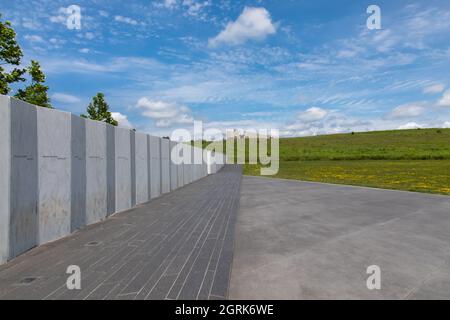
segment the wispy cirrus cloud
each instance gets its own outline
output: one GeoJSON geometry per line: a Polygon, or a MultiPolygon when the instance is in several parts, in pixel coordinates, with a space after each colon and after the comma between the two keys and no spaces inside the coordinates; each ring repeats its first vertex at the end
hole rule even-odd
{"type": "Polygon", "coordinates": [[[424,103],[414,103],[412,104],[407,104],[398,106],[386,115],[386,118],[391,119],[412,118],[417,117],[421,115],[425,112],[425,108],[423,104],[424,103]]]}
{"type": "Polygon", "coordinates": [[[435,84],[428,86],[424,88],[423,92],[429,94],[434,94],[443,92],[445,89],[445,85],[441,84],[435,84]]]}
{"type": "Polygon", "coordinates": [[[45,41],[41,36],[37,35],[28,35],[28,34],[24,36],[25,40],[29,41],[33,43],[44,43],[45,41]]]}
{"type": "Polygon", "coordinates": [[[70,104],[77,103],[81,102],[81,99],[79,97],[72,95],[63,93],[59,93],[57,92],[53,94],[52,94],[51,98],[53,102],[54,101],[62,103],[68,103],[70,104]]]}

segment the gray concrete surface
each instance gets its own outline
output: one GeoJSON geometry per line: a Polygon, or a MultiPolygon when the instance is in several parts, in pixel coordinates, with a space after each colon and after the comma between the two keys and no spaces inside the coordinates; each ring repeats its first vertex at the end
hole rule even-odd
{"type": "MultiPolygon", "coordinates": [[[[190,183],[190,169],[192,161],[190,157],[188,155],[182,165],[183,167],[183,184],[186,185],[190,183]]],[[[183,157],[185,157],[184,153],[189,154],[191,154],[191,146],[183,146],[183,157]]]]}
{"type": "Polygon", "coordinates": [[[176,184],[175,189],[179,188],[183,186],[184,186],[184,181],[183,164],[181,160],[180,156],[182,152],[183,144],[175,142],[172,142],[171,147],[170,158],[171,156],[171,162],[172,168],[174,168],[171,172],[171,180],[174,173],[176,176],[176,178],[172,180],[176,180],[176,184]]]}
{"type": "Polygon", "coordinates": [[[208,151],[207,154],[207,159],[205,169],[204,169],[207,174],[214,174],[218,171],[223,167],[225,162],[225,158],[223,154],[218,152],[212,151],[208,151]]]}
{"type": "Polygon", "coordinates": [[[149,197],[149,192],[148,165],[149,161],[148,156],[148,142],[147,135],[142,133],[135,133],[135,142],[136,146],[135,151],[135,157],[136,171],[135,175],[136,187],[136,203],[139,204],[147,202],[150,198],[149,197]]]}
{"type": "Polygon", "coordinates": [[[228,166],[218,173],[162,196],[146,204],[115,215],[98,224],[89,226],[66,238],[36,248],[0,267],[0,299],[226,299],[228,294],[236,216],[239,205],[239,187],[242,175],[240,166],[228,166]],[[69,275],[65,273],[69,265],[78,265],[81,270],[81,290],[68,290],[66,284],[69,275]]]}
{"type": "Polygon", "coordinates": [[[161,190],[162,194],[170,192],[171,179],[170,176],[170,140],[164,138],[160,140],[161,152],[161,190]]]}
{"type": "Polygon", "coordinates": [[[106,169],[107,195],[107,216],[114,214],[116,211],[116,155],[115,132],[116,127],[106,123],[106,169]]]}
{"type": "Polygon", "coordinates": [[[38,234],[38,191],[38,163],[37,154],[38,150],[37,131],[37,112],[34,106],[16,99],[11,99],[10,108],[11,106],[11,146],[10,179],[10,200],[9,223],[9,257],[14,257],[26,251],[36,245],[38,234]]]}
{"type": "Polygon", "coordinates": [[[132,169],[131,154],[131,135],[130,130],[123,128],[115,128],[115,149],[116,155],[115,159],[116,171],[116,190],[115,194],[116,198],[116,211],[120,212],[121,211],[130,209],[132,206],[132,175],[130,174],[132,169]]]}
{"type": "Polygon", "coordinates": [[[161,139],[128,129],[114,127],[106,123],[84,119],[65,112],[38,107],[0,94],[0,264],[38,245],[61,238],[87,225],[98,222],[119,211],[123,211],[161,195],[161,186],[166,194],[184,183],[178,183],[178,175],[183,172],[170,164],[168,139],[163,144],[164,156],[161,161],[161,139]],[[161,176],[165,177],[161,184],[161,176]],[[175,175],[170,175],[171,169],[175,175]]]}
{"type": "Polygon", "coordinates": [[[1,264],[7,261],[9,257],[9,230],[10,222],[9,224],[10,210],[10,183],[11,173],[10,169],[11,157],[11,115],[10,100],[5,96],[0,95],[0,106],[4,106],[0,108],[0,137],[4,137],[0,141],[0,177],[4,177],[0,181],[0,264],[1,264]]]}
{"type": "Polygon", "coordinates": [[[130,208],[136,206],[137,202],[137,196],[136,191],[137,193],[136,176],[136,143],[136,131],[132,130],[129,130],[130,136],[130,169],[131,169],[129,173],[131,182],[131,204],[130,208]]]}
{"type": "Polygon", "coordinates": [[[107,140],[107,124],[85,119],[86,123],[86,196],[86,215],[85,220],[87,225],[100,221],[106,217],[108,208],[107,197],[107,148],[106,144],[107,140]]]}
{"type": "Polygon", "coordinates": [[[244,177],[236,233],[236,244],[230,290],[230,299],[450,299],[450,197],[406,192],[293,181],[252,177],[244,177]],[[367,290],[366,281],[369,276],[366,272],[369,265],[378,265],[381,269],[381,290],[367,290]]]}
{"type": "Polygon", "coordinates": [[[183,169],[184,171],[184,167],[182,163],[178,164],[177,165],[177,188],[183,187],[184,185],[184,174],[183,169]]]}
{"type": "Polygon", "coordinates": [[[151,192],[151,200],[161,195],[161,148],[160,144],[161,138],[153,136],[149,136],[150,154],[150,170],[151,192]]]}
{"type": "Polygon", "coordinates": [[[38,236],[37,243],[41,244],[61,238],[71,233],[71,149],[71,114],[46,108],[37,108],[38,158],[38,201],[39,205],[38,212],[38,236]]]}
{"type": "Polygon", "coordinates": [[[194,180],[200,179],[202,176],[202,150],[197,147],[194,147],[193,149],[194,155],[193,159],[194,159],[193,179],[194,180]]]}
{"type": "Polygon", "coordinates": [[[195,171],[195,165],[194,158],[195,152],[194,147],[192,147],[190,148],[191,156],[191,163],[188,167],[188,179],[189,183],[192,183],[194,181],[195,171]]]}
{"type": "Polygon", "coordinates": [[[172,151],[175,147],[176,148],[177,143],[173,141],[171,141],[170,144],[170,154],[169,152],[170,158],[170,190],[173,191],[177,189],[178,187],[178,165],[173,161],[172,160],[172,151]]]}
{"type": "Polygon", "coordinates": [[[86,136],[85,119],[72,115],[71,116],[71,202],[71,225],[70,232],[80,229],[86,225],[86,136]]]}

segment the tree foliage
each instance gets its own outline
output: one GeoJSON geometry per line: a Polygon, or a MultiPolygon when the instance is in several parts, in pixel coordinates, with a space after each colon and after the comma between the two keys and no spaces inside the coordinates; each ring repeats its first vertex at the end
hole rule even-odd
{"type": "Polygon", "coordinates": [[[15,97],[19,99],[35,105],[43,107],[52,108],[49,97],[47,93],[49,88],[48,86],[44,85],[45,81],[45,76],[41,69],[40,64],[36,61],[32,60],[30,66],[26,70],[31,78],[31,84],[24,89],[19,89],[15,96],[15,97]]]}
{"type": "Polygon", "coordinates": [[[93,120],[105,122],[110,124],[114,126],[118,126],[118,122],[113,118],[111,113],[109,110],[109,106],[105,100],[103,93],[97,93],[97,95],[92,98],[92,101],[87,108],[87,115],[83,114],[80,116],[86,118],[93,120]]]}
{"type": "Polygon", "coordinates": [[[27,79],[23,77],[25,73],[29,73],[32,83],[23,89],[19,89],[14,96],[19,99],[39,106],[51,108],[50,100],[47,93],[49,88],[44,85],[45,81],[45,76],[41,69],[40,64],[36,61],[32,60],[30,66],[24,69],[19,68],[23,53],[16,39],[16,34],[12,27],[10,22],[6,21],[4,22],[0,21],[0,94],[6,95],[10,93],[11,89],[10,85],[17,82],[23,82],[27,79]]]}
{"type": "Polygon", "coordinates": [[[23,54],[21,49],[16,40],[16,34],[9,21],[3,22],[0,19],[0,94],[6,95],[11,91],[10,84],[17,82],[21,82],[26,80],[21,76],[27,71],[16,67],[20,65],[23,54]],[[9,73],[4,67],[5,65],[10,67],[9,73]]]}

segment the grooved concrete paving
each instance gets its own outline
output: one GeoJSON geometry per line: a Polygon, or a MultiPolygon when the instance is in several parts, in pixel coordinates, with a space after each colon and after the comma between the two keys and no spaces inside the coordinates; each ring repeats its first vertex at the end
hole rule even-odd
{"type": "Polygon", "coordinates": [[[115,215],[102,222],[88,227],[66,238],[34,249],[0,267],[0,299],[227,299],[233,252],[236,215],[239,205],[239,195],[242,172],[241,166],[228,165],[218,173],[205,178],[129,211],[115,215]],[[68,265],[78,265],[81,269],[81,290],[67,290],[66,281],[69,276],[66,272],[68,265]]]}
{"type": "Polygon", "coordinates": [[[450,197],[416,193],[263,178],[253,177],[243,177],[240,206],[237,222],[235,247],[229,299],[450,299],[450,197]],[[378,265],[381,269],[381,290],[368,290],[366,283],[368,277],[367,266],[378,265]]]}

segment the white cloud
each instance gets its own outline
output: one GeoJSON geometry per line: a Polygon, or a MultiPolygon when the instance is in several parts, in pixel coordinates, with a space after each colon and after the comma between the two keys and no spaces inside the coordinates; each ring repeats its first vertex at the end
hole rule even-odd
{"type": "Polygon", "coordinates": [[[393,109],[386,117],[386,118],[390,119],[394,119],[407,118],[416,117],[420,115],[425,111],[424,107],[420,104],[404,104],[406,105],[401,105],[393,109]]]}
{"type": "Polygon", "coordinates": [[[212,5],[212,0],[160,0],[152,4],[157,8],[161,8],[171,10],[178,9],[182,9],[184,17],[191,17],[200,20],[205,21],[209,19],[204,9],[207,7],[212,5]]]}
{"type": "Polygon", "coordinates": [[[425,126],[418,124],[415,122],[409,122],[405,124],[398,127],[399,131],[400,130],[415,129],[422,128],[425,126]]]}
{"type": "Polygon", "coordinates": [[[45,42],[43,38],[41,36],[35,35],[25,35],[24,38],[28,41],[38,43],[43,43],[45,42]]]}
{"type": "Polygon", "coordinates": [[[35,30],[39,30],[42,26],[40,22],[29,18],[26,17],[22,18],[22,27],[27,28],[25,29],[35,30]]]}
{"type": "Polygon", "coordinates": [[[340,58],[351,58],[355,57],[358,53],[357,51],[353,50],[341,50],[338,54],[337,56],[340,58]]]}
{"type": "Polygon", "coordinates": [[[438,105],[441,106],[446,107],[450,107],[450,88],[449,90],[445,91],[442,98],[438,101],[438,105]]]}
{"type": "Polygon", "coordinates": [[[275,129],[277,128],[277,123],[272,122],[268,121],[254,120],[232,120],[228,121],[224,120],[225,121],[216,121],[204,122],[203,125],[204,130],[213,129],[220,130],[225,136],[228,130],[234,130],[240,134],[244,134],[246,130],[248,133],[254,130],[260,131],[264,130],[275,129]]]}
{"type": "Polygon", "coordinates": [[[354,131],[366,131],[375,128],[376,125],[370,121],[365,121],[342,114],[334,110],[326,112],[326,116],[322,111],[326,111],[319,108],[315,108],[319,110],[304,113],[304,118],[307,118],[313,121],[297,120],[282,126],[282,136],[313,136],[321,134],[329,134],[342,133],[354,131]]]}
{"type": "Polygon", "coordinates": [[[41,62],[44,69],[47,73],[57,74],[78,73],[100,74],[117,73],[115,72],[123,73],[129,70],[129,65],[134,65],[140,72],[157,71],[161,72],[162,65],[157,61],[151,58],[135,57],[130,56],[124,57],[118,57],[97,62],[85,59],[71,60],[63,58],[59,59],[55,58],[50,59],[44,56],[39,58],[40,63],[41,62]]]}
{"type": "Polygon", "coordinates": [[[242,116],[247,117],[267,117],[272,116],[276,114],[276,112],[264,111],[257,111],[259,112],[255,112],[243,113],[242,116]]]}
{"type": "Polygon", "coordinates": [[[50,17],[50,21],[54,23],[62,23],[66,22],[67,19],[68,18],[62,15],[58,15],[56,16],[52,16],[50,17]]]}
{"type": "Polygon", "coordinates": [[[445,87],[443,84],[433,84],[435,85],[431,85],[424,88],[423,92],[429,94],[431,94],[440,93],[444,91],[445,87]]]}
{"type": "Polygon", "coordinates": [[[58,47],[61,45],[65,44],[66,42],[65,40],[57,38],[51,38],[50,37],[49,42],[52,44],[58,47]]]}
{"type": "Polygon", "coordinates": [[[114,17],[115,21],[132,25],[137,25],[138,23],[139,22],[131,18],[122,16],[121,15],[117,15],[114,17]]]}
{"type": "Polygon", "coordinates": [[[82,48],[78,50],[80,53],[85,53],[85,54],[90,52],[90,49],[88,48],[82,48]]]}
{"type": "Polygon", "coordinates": [[[129,128],[129,129],[133,128],[133,126],[130,121],[129,121],[127,116],[119,112],[111,112],[113,119],[117,121],[120,127],[129,128]]]}
{"type": "Polygon", "coordinates": [[[109,17],[109,13],[107,11],[101,10],[99,12],[100,16],[105,17],[109,17]]]}
{"type": "Polygon", "coordinates": [[[54,93],[52,96],[52,100],[62,103],[65,103],[72,104],[81,102],[81,99],[75,96],[67,94],[61,93],[54,93]]]}
{"type": "Polygon", "coordinates": [[[144,116],[156,121],[156,127],[167,127],[173,124],[187,124],[193,122],[193,117],[191,116],[191,112],[189,108],[185,106],[170,102],[158,101],[151,100],[143,96],[137,103],[137,107],[141,109],[144,116]]]}
{"type": "Polygon", "coordinates": [[[243,11],[236,21],[228,23],[224,30],[219,33],[216,37],[209,39],[209,46],[214,47],[223,44],[237,45],[253,39],[256,40],[262,40],[267,36],[276,33],[276,27],[272,22],[269,12],[265,8],[245,7],[243,11]]]}
{"type": "Polygon", "coordinates": [[[174,0],[164,0],[164,3],[163,4],[165,8],[171,9],[175,7],[176,6],[176,2],[178,1],[174,0]]]}
{"type": "Polygon", "coordinates": [[[49,16],[51,17],[49,18],[52,23],[66,23],[67,19],[67,8],[65,7],[60,7],[57,12],[58,12],[58,14],[53,16],[49,16]]]}
{"type": "Polygon", "coordinates": [[[297,117],[300,120],[304,122],[312,122],[320,120],[324,118],[328,113],[326,110],[316,107],[311,107],[305,111],[298,114],[297,117]]]}
{"type": "Polygon", "coordinates": [[[445,123],[444,121],[443,128],[450,128],[450,121],[446,121],[445,123]]]}
{"type": "Polygon", "coordinates": [[[382,53],[386,53],[386,52],[390,51],[396,47],[398,43],[401,39],[397,36],[396,37],[395,33],[388,29],[386,29],[379,32],[377,32],[373,37],[373,43],[378,51],[382,53]]]}
{"type": "Polygon", "coordinates": [[[84,36],[85,38],[89,40],[93,40],[95,37],[94,33],[90,32],[86,32],[84,36]]]}
{"type": "MultiPolygon", "coordinates": [[[[211,4],[210,3],[209,1],[203,1],[187,0],[183,0],[182,5],[186,7],[187,7],[187,15],[194,16],[198,16],[204,7],[205,7],[211,4]]],[[[173,1],[167,0],[170,2],[172,2],[173,1]]]]}

